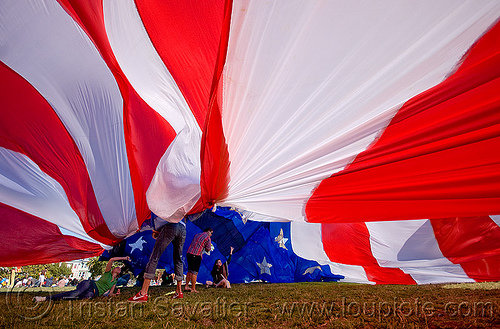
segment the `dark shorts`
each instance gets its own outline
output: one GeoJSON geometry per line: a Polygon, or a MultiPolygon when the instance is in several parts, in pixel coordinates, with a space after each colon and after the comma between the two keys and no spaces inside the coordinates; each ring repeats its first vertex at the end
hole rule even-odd
{"type": "Polygon", "coordinates": [[[188,253],[186,254],[186,258],[188,265],[188,272],[190,273],[197,274],[199,270],[201,263],[202,257],[200,256],[188,253]]]}

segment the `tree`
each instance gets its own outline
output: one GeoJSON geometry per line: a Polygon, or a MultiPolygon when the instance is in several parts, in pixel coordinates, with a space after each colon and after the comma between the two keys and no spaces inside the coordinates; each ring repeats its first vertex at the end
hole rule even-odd
{"type": "Polygon", "coordinates": [[[103,274],[107,263],[107,261],[98,261],[99,257],[92,257],[94,258],[90,258],[88,263],[87,264],[88,268],[91,273],[92,278],[96,278],[98,276],[103,274]]]}
{"type": "Polygon", "coordinates": [[[38,279],[40,272],[45,269],[48,272],[44,275],[48,278],[52,277],[57,278],[63,276],[67,277],[72,274],[71,270],[67,265],[67,263],[61,262],[63,263],[46,264],[32,265],[22,266],[22,271],[25,275],[30,276],[36,279],[38,279]]]}
{"type": "Polygon", "coordinates": [[[22,266],[21,269],[21,273],[29,277],[30,276],[36,279],[38,279],[39,274],[43,269],[47,269],[48,265],[46,264],[43,264],[39,265],[30,265],[22,266]]]}
{"type": "Polygon", "coordinates": [[[67,263],[56,263],[54,264],[49,264],[47,267],[47,274],[49,274],[55,278],[60,277],[68,277],[72,274],[71,269],[71,268],[67,266],[67,263]]]}

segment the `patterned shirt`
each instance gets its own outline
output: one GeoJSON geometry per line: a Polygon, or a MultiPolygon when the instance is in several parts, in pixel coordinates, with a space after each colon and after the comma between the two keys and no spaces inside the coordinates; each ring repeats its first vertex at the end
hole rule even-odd
{"type": "Polygon", "coordinates": [[[207,232],[204,232],[196,234],[187,251],[187,253],[200,256],[204,250],[208,252],[211,250],[211,239],[207,232]]]}

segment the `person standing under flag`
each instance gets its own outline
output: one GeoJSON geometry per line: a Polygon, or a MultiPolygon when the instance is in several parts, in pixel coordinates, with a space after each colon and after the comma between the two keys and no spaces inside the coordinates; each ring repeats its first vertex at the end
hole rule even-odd
{"type": "Polygon", "coordinates": [[[194,292],[199,293],[196,289],[196,285],[197,275],[201,264],[202,256],[202,251],[211,252],[211,237],[213,233],[213,229],[209,227],[202,232],[195,235],[189,247],[186,255],[186,259],[188,264],[188,272],[186,276],[185,292],[194,292]],[[189,284],[191,281],[191,288],[189,288],[189,284]]]}

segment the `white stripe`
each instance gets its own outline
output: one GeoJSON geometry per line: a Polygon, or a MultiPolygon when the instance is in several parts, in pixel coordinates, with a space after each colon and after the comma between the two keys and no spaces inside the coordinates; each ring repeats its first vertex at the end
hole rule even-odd
{"type": "Polygon", "coordinates": [[[9,0],[3,2],[0,8],[1,16],[0,33],[2,40],[0,48],[1,60],[31,83],[52,106],[75,141],[85,162],[101,212],[111,232],[118,237],[123,237],[137,228],[135,206],[124,140],[123,116],[123,106],[120,92],[112,74],[89,38],[54,0],[37,0],[29,1],[9,0]]]}
{"type": "Polygon", "coordinates": [[[317,261],[320,265],[329,265],[332,273],[339,274],[344,276],[343,282],[372,283],[368,279],[365,271],[363,267],[354,265],[349,265],[331,262],[323,248],[321,229],[321,224],[298,222],[291,222],[290,231],[291,243],[293,251],[296,255],[305,259],[317,261]]]}
{"type": "MultiPolygon", "coordinates": [[[[366,223],[370,234],[370,241],[373,255],[381,267],[399,268],[405,273],[410,274],[417,284],[452,282],[475,282],[469,278],[460,265],[452,263],[442,255],[428,220],[415,220],[400,222],[374,222],[366,223]]],[[[348,265],[331,262],[324,251],[321,232],[321,224],[291,222],[291,242],[293,250],[299,257],[317,261],[322,265],[329,265],[332,273],[339,274],[345,276],[344,282],[370,283],[362,266],[348,265]]]]}
{"type": "Polygon", "coordinates": [[[500,215],[491,215],[490,217],[499,227],[500,225],[500,215]]]}
{"type": "Polygon", "coordinates": [[[46,174],[32,161],[27,156],[4,148],[0,148],[0,202],[52,223],[58,226],[64,235],[69,235],[94,243],[98,244],[104,247],[104,245],[87,235],[82,225],[78,216],[71,207],[62,186],[55,180],[46,174]]]}
{"type": "Polygon", "coordinates": [[[397,0],[354,2],[340,1],[234,1],[226,66],[224,72],[223,126],[230,155],[230,177],[229,196],[220,204],[279,218],[303,221],[304,205],[314,189],[321,180],[342,169],[370,145],[405,101],[442,81],[451,71],[469,47],[499,15],[500,5],[498,1],[402,1],[397,0]]]}
{"type": "Polygon", "coordinates": [[[411,275],[418,284],[448,282],[468,282],[471,280],[459,264],[454,264],[443,255],[436,240],[432,226],[429,220],[409,220],[405,221],[367,222],[366,225],[370,234],[370,242],[372,253],[376,260],[381,267],[398,268],[411,275]]]}
{"type": "Polygon", "coordinates": [[[453,263],[444,257],[435,238],[433,230],[430,221],[426,220],[409,220],[405,221],[367,222],[366,225],[370,234],[370,242],[372,253],[381,267],[402,267],[406,266],[411,267],[442,266],[452,265],[453,263]]]}
{"type": "Polygon", "coordinates": [[[447,266],[424,267],[414,268],[401,268],[404,272],[410,275],[414,279],[417,284],[433,284],[454,282],[456,283],[471,282],[475,282],[475,280],[468,277],[464,272],[461,266],[457,265],[451,265],[447,266]]]}
{"type": "Polygon", "coordinates": [[[120,67],[133,87],[145,102],[167,120],[174,130],[178,133],[187,126],[199,129],[196,120],[175,81],[154,48],[145,29],[133,0],[124,0],[120,1],[104,0],[103,4],[105,24],[110,43],[120,67]]]}
{"type": "Polygon", "coordinates": [[[103,2],[105,23],[111,46],[121,68],[134,88],[145,102],[167,120],[176,132],[177,136],[160,161],[146,195],[149,208],[158,216],[170,221],[177,222],[188,212],[200,196],[200,179],[201,165],[200,158],[201,130],[198,125],[195,118],[176,83],[170,74],[151,43],[133,1],[115,1],[107,0],[103,2]]]}

